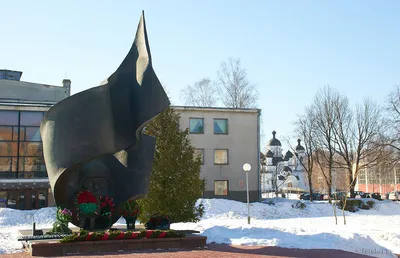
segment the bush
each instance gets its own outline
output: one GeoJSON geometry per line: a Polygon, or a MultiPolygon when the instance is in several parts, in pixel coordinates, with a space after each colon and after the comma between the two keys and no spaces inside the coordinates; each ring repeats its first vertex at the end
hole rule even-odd
{"type": "MultiPolygon", "coordinates": [[[[359,209],[368,210],[374,207],[375,203],[375,202],[371,200],[364,203],[364,201],[360,199],[347,199],[346,204],[346,208],[345,206],[344,210],[351,212],[355,212],[359,210],[359,209]]],[[[344,200],[340,200],[337,204],[337,206],[341,209],[343,209],[344,203],[344,200]]]]}
{"type": "Polygon", "coordinates": [[[366,204],[370,207],[368,208],[373,208],[375,206],[375,202],[371,200],[369,201],[366,202],[366,204]]]}
{"type": "Polygon", "coordinates": [[[292,204],[292,208],[302,209],[306,208],[306,204],[300,201],[299,201],[294,204],[292,204]]]}

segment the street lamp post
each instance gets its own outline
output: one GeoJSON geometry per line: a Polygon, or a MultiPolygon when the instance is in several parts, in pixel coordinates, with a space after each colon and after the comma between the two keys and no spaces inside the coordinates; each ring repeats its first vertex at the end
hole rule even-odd
{"type": "Polygon", "coordinates": [[[249,199],[249,195],[248,174],[251,169],[251,165],[248,163],[246,163],[243,165],[243,169],[246,173],[246,183],[247,199],[248,216],[248,224],[250,224],[250,208],[249,199]]]}

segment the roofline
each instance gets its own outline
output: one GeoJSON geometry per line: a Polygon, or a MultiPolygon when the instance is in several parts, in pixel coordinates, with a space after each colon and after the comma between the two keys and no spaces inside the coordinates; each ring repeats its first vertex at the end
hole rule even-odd
{"type": "Polygon", "coordinates": [[[0,184],[13,183],[18,183],[22,184],[27,183],[49,183],[49,179],[47,178],[42,178],[32,179],[34,178],[27,179],[29,178],[25,179],[14,178],[10,178],[8,179],[0,179],[0,184]]]}
{"type": "Polygon", "coordinates": [[[19,80],[0,79],[0,83],[2,81],[7,81],[8,83],[21,84],[32,84],[29,86],[41,86],[48,87],[59,88],[63,88],[63,85],[60,85],[46,84],[38,82],[34,82],[19,80]]]}
{"type": "Polygon", "coordinates": [[[238,108],[218,107],[210,107],[192,106],[171,106],[172,109],[179,110],[183,110],[202,111],[222,111],[241,112],[260,113],[261,113],[261,109],[253,108],[238,108]]]}
{"type": "Polygon", "coordinates": [[[6,71],[13,72],[17,72],[22,74],[23,72],[24,71],[11,70],[7,69],[3,68],[5,69],[0,69],[0,71],[6,71]]]}
{"type": "Polygon", "coordinates": [[[58,102],[50,101],[35,101],[17,100],[15,99],[11,101],[8,99],[1,99],[0,97],[0,105],[7,106],[46,106],[50,107],[56,104],[58,102]]]}
{"type": "Polygon", "coordinates": [[[14,102],[7,101],[0,99],[0,110],[10,110],[31,111],[46,111],[50,109],[57,102],[42,102],[22,101],[17,101],[19,102],[13,101],[14,102]]]}

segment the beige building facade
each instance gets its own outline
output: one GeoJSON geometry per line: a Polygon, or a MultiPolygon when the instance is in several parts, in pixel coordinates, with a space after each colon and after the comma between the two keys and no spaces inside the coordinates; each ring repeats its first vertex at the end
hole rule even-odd
{"type": "Polygon", "coordinates": [[[171,107],[180,114],[180,128],[189,130],[191,142],[194,147],[197,154],[201,156],[202,162],[201,177],[205,179],[206,184],[203,196],[206,198],[223,198],[241,201],[246,201],[247,197],[246,186],[246,175],[243,169],[243,165],[248,162],[251,166],[251,170],[249,173],[249,193],[251,202],[257,201],[261,199],[260,186],[260,118],[261,110],[257,109],[242,109],[199,107],[191,107],[175,106],[171,107]]]}

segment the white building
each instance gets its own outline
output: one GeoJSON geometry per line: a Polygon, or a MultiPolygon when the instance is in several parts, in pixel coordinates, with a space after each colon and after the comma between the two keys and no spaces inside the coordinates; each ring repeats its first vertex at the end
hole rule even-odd
{"type": "Polygon", "coordinates": [[[265,156],[265,164],[262,169],[261,174],[261,189],[264,198],[267,193],[275,192],[277,187],[279,193],[292,193],[309,192],[309,187],[307,178],[307,174],[302,166],[301,162],[305,161],[306,156],[304,147],[302,146],[299,139],[294,154],[288,150],[283,157],[281,143],[275,136],[277,132],[273,131],[273,138],[268,142],[267,149],[265,156]]]}
{"type": "Polygon", "coordinates": [[[261,168],[260,163],[260,109],[247,109],[243,108],[237,109],[229,108],[207,107],[191,107],[173,106],[172,108],[180,114],[180,125],[181,129],[188,129],[191,142],[202,161],[201,172],[201,177],[205,179],[205,190],[203,194],[203,198],[222,198],[240,201],[247,201],[246,182],[246,175],[243,169],[243,164],[248,163],[253,167],[249,173],[249,198],[251,202],[259,201],[261,196],[260,187],[260,172],[261,168]]]}

